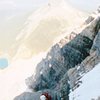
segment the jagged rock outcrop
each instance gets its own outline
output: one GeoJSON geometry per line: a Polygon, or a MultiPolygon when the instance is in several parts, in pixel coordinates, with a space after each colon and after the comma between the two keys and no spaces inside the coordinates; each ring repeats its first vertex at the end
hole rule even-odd
{"type": "Polygon", "coordinates": [[[76,67],[69,70],[68,73],[69,78],[70,82],[70,86],[72,90],[73,90],[80,86],[80,83],[82,83],[79,79],[83,77],[83,75],[93,69],[95,65],[97,65],[100,61],[100,16],[95,20],[98,20],[97,24],[95,28],[95,33],[98,35],[96,35],[94,40],[93,43],[93,44],[90,51],[90,55],[83,60],[80,65],[76,66],[76,67]]]}
{"type": "Polygon", "coordinates": [[[94,40],[92,47],[90,51],[90,56],[86,57],[85,60],[82,61],[80,65],[76,66],[75,68],[71,68],[68,72],[68,74],[70,81],[70,86],[72,90],[73,90],[80,86],[80,82],[81,84],[82,82],[78,80],[83,77],[84,74],[92,70],[95,66],[96,65],[100,62],[100,32],[98,32],[94,40]]]}
{"type": "MultiPolygon", "coordinates": [[[[27,86],[37,94],[39,90],[40,91],[43,92],[47,90],[47,89],[49,90],[48,92],[52,94],[59,94],[59,97],[58,95],[56,96],[60,99],[54,99],[53,97],[53,100],[61,100],[62,97],[63,99],[64,100],[68,100],[69,86],[69,84],[72,89],[77,87],[78,86],[77,83],[78,79],[81,77],[80,72],[81,72],[85,69],[84,67],[87,66],[87,62],[93,57],[91,56],[95,57],[92,52],[96,51],[97,49],[98,51],[100,50],[96,48],[99,48],[100,43],[99,39],[100,39],[99,33],[100,27],[100,16],[96,16],[98,17],[93,18],[88,21],[86,21],[87,24],[85,28],[74,38],[69,42],[65,39],[64,45],[60,43],[55,44],[48,53],[45,59],[42,60],[37,66],[37,68],[35,76],[29,77],[31,78],[26,79],[26,82],[27,86]],[[83,62],[85,62],[85,65],[83,66],[83,62]],[[80,67],[76,67],[79,65],[80,65],[80,67]]],[[[18,97],[14,100],[35,100],[30,98],[27,99],[27,96],[26,97],[22,95],[18,97]],[[23,99],[20,99],[21,98],[23,99]]],[[[34,98],[34,97],[35,96],[31,97],[34,98]]],[[[39,99],[34,99],[37,100],[39,99]]],[[[27,93],[25,94],[27,95],[27,93]]]]}

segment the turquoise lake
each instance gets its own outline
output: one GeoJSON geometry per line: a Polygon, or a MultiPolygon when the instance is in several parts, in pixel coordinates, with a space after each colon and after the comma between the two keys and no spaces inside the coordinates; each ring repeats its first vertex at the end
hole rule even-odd
{"type": "Polygon", "coordinates": [[[8,65],[8,60],[5,58],[0,58],[0,69],[3,69],[7,67],[8,65]]]}

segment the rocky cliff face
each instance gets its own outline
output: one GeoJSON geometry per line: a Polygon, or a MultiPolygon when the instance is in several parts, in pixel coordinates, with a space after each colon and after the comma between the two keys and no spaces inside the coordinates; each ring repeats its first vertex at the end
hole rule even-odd
{"type": "MultiPolygon", "coordinates": [[[[35,93],[24,93],[21,95],[15,98],[15,100],[34,100],[35,96],[37,94],[39,95],[36,97],[40,97],[38,96],[41,95],[42,92],[47,91],[52,95],[53,100],[61,100],[62,97],[63,99],[64,100],[68,100],[69,89],[71,88],[72,90],[78,87],[80,82],[77,80],[82,77],[82,74],[92,69],[93,67],[93,65],[97,64],[99,61],[100,45],[100,31],[99,33],[100,27],[100,17],[99,12],[93,16],[89,17],[84,23],[85,27],[80,33],[71,32],[69,39],[68,36],[67,36],[58,43],[54,45],[51,49],[47,54],[46,58],[43,59],[37,66],[37,68],[35,76],[31,76],[30,78],[26,79],[26,83],[30,90],[31,89],[35,93]],[[29,98],[29,95],[33,95],[31,96],[29,98]],[[68,39],[70,40],[68,43],[68,39]],[[62,42],[63,41],[65,42],[62,42]],[[96,63],[93,63],[94,62],[96,63]]],[[[38,99],[40,98],[36,98],[35,100],[40,100],[38,99]]]]}

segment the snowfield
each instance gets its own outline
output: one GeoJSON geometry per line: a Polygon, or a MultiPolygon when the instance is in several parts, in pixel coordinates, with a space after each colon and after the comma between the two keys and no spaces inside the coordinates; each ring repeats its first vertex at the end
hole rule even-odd
{"type": "Polygon", "coordinates": [[[68,100],[90,100],[94,99],[97,100],[97,99],[100,95],[100,63],[94,67],[94,69],[89,72],[85,75],[83,77],[81,80],[82,80],[82,85],[81,83],[80,87],[73,91],[69,94],[70,99],[68,100]]]}
{"type": "Polygon", "coordinates": [[[35,71],[37,63],[39,63],[42,58],[45,54],[46,53],[42,53],[37,56],[33,57],[34,58],[24,60],[22,59],[14,61],[12,61],[14,62],[10,64],[12,65],[10,65],[5,69],[1,71],[0,69],[0,100],[13,100],[13,98],[17,96],[23,92],[27,89],[27,87],[25,83],[25,79],[29,77],[33,74],[35,74],[35,71]]]}

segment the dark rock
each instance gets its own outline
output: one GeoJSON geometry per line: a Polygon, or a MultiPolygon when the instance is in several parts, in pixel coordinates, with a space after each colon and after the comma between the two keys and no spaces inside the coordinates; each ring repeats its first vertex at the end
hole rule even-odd
{"type": "Polygon", "coordinates": [[[87,20],[86,19],[85,24],[88,24],[94,20],[94,17],[93,16],[89,16],[87,20]]]}

